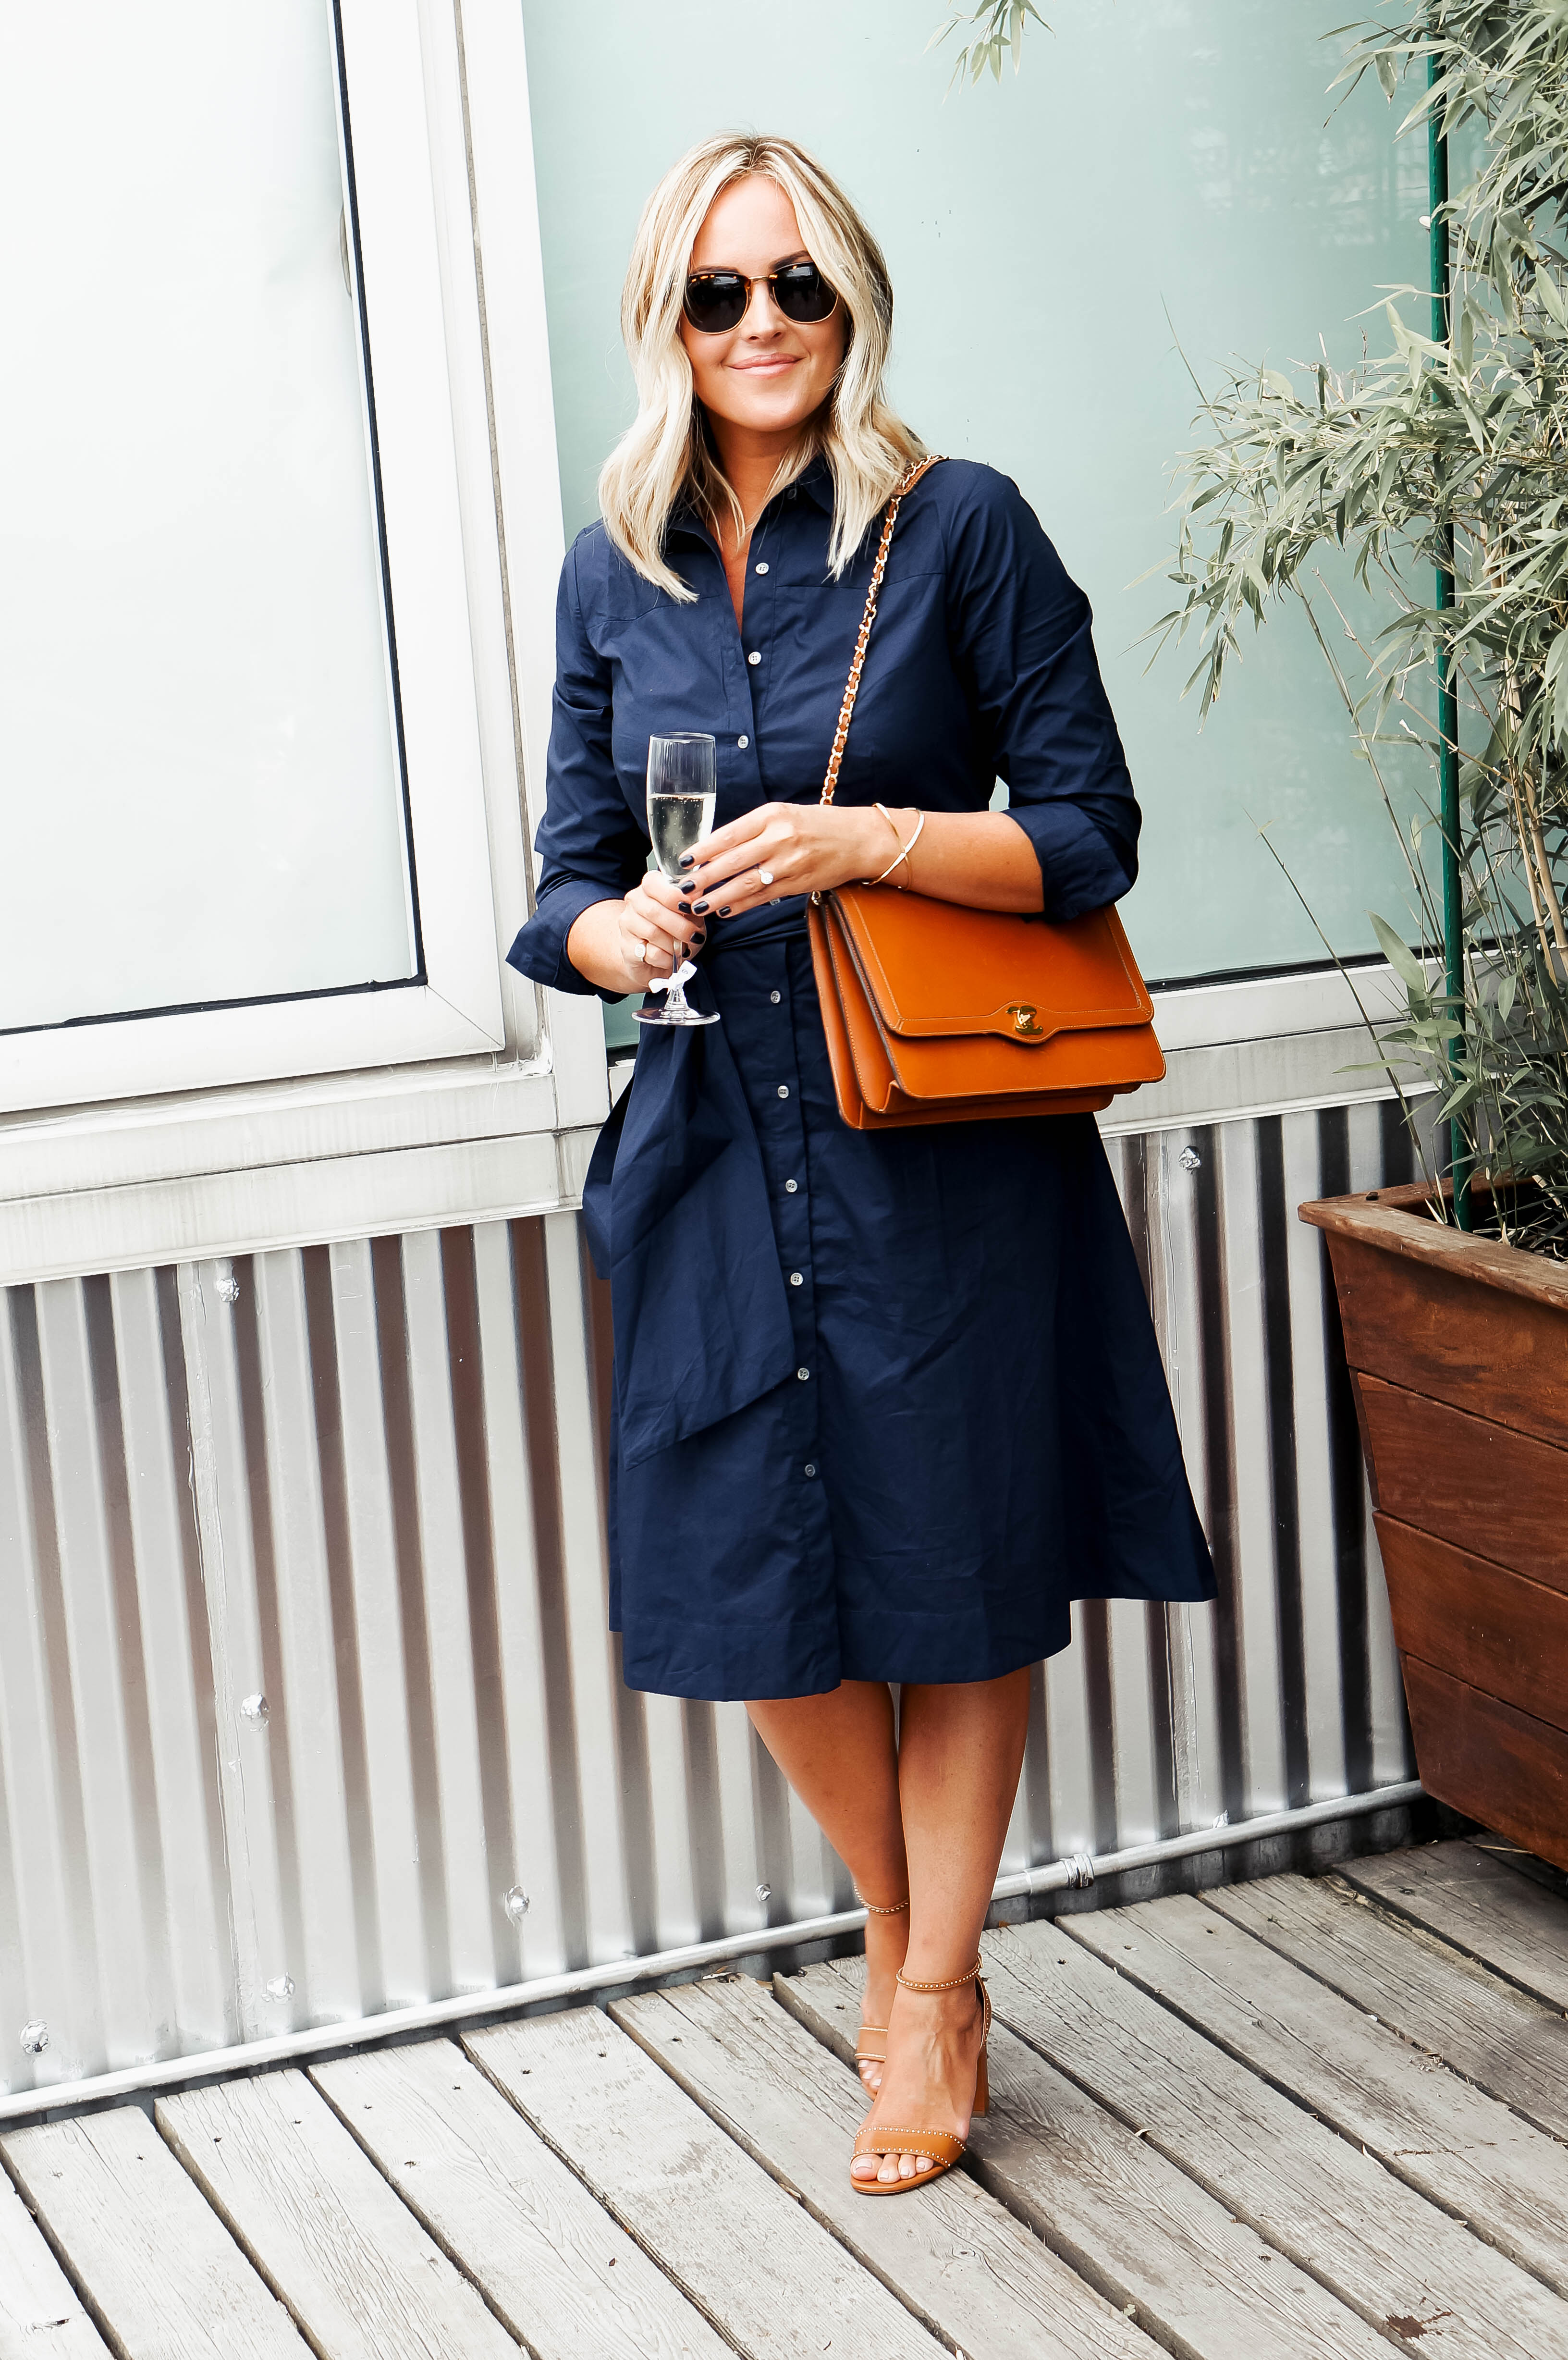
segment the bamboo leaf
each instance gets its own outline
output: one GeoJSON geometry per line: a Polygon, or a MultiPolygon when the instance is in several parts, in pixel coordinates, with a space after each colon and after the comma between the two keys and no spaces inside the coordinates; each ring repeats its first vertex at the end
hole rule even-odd
{"type": "Polygon", "coordinates": [[[1424,969],[1401,935],[1376,913],[1368,913],[1371,924],[1386,958],[1406,986],[1412,1000],[1427,998],[1428,987],[1424,969]]]}

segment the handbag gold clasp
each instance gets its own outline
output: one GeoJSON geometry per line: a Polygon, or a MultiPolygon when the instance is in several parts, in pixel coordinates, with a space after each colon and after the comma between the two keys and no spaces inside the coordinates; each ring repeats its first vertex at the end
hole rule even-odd
{"type": "Polygon", "coordinates": [[[1040,1037],[1045,1030],[1038,1022],[1038,1007],[1028,1003],[1008,1004],[1017,1032],[1023,1036],[1040,1037]]]}

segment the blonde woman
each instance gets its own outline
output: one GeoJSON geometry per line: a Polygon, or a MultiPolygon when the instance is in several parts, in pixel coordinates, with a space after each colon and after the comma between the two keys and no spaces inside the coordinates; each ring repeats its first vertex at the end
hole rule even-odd
{"type": "Polygon", "coordinates": [[[611,1278],[615,1346],[611,1611],[631,1686],[682,1698],[745,1699],[759,1736],[843,1859],[869,1908],[861,2073],[874,2100],[850,2167],[865,2193],[915,2190],[955,2161],[985,2085],[977,1949],[1023,1761],[1032,1664],[1068,1644],[1073,1597],[1202,1600],[1214,1590],[1133,1254],[1094,1123],[1087,1116],[855,1132],[838,1117],[806,942],[804,895],[865,878],[969,906],[1067,918],[1120,897],[1134,880],[1138,813],[1091,644],[1089,610],[1013,483],[981,464],[935,464],[903,502],[834,806],[817,804],[885,504],[923,449],[884,398],[893,294],[877,242],[826,171],[789,140],[721,135],[683,156],[650,196],[637,235],[622,306],[639,410],[600,477],[603,521],[580,535],[565,563],[539,904],[510,957],[542,984],[620,997],[695,957],[691,999],[723,1020],[702,1029],[643,1028],[633,1086],[599,1142],[584,1198],[596,1262],[611,1278]],[[650,735],[706,730],[717,738],[718,819],[678,889],[648,870],[643,782],[650,735]]]}

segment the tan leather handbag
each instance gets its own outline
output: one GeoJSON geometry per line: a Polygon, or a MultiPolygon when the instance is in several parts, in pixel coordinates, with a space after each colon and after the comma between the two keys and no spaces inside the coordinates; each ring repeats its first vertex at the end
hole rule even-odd
{"type": "MultiPolygon", "coordinates": [[[[1057,924],[1040,917],[981,911],[906,891],[877,881],[811,896],[808,916],[813,967],[840,1113],[855,1129],[1094,1110],[1165,1073],[1164,1061],[1153,1032],[1151,1001],[1113,907],[1057,924]]],[[[936,459],[932,455],[909,472],[889,504],[820,801],[832,803],[900,501],[936,459]]]]}

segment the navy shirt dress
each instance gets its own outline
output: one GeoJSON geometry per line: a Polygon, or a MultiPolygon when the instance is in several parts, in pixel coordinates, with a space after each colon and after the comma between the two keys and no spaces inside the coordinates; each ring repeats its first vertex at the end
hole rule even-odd
{"type": "MultiPolygon", "coordinates": [[[[844,1678],[961,1683],[1002,1675],[1067,1644],[1073,1598],[1212,1599],[1215,1588],[1129,1238],[1094,1120],[1084,1116],[855,1132],[837,1113],[799,897],[731,921],[712,921],[689,997],[723,1018],[706,1029],[642,1028],[633,1081],[599,1141],[583,1196],[592,1250],[612,1289],[615,1343],[611,1612],[630,1687],[697,1699],[781,1698],[832,1690],[844,1678]]],[[[763,802],[818,797],[868,581],[875,534],[837,583],[827,572],[832,482],[821,461],[766,508],[753,533],[739,627],[713,537],[689,511],[672,520],[667,550],[697,599],[682,606],[637,574],[597,524],[580,535],[564,563],[539,905],[509,953],[520,971],[560,990],[591,989],[566,958],[567,934],[586,906],[629,890],[648,864],[644,773],[650,734],[706,729],[717,739],[719,825],[763,802]]],[[[999,775],[1040,861],[1047,916],[1066,918],[1124,894],[1135,876],[1138,809],[1092,646],[1090,611],[1014,484],[984,465],[943,461],[902,507],[836,795],[839,803],[984,811],[999,775]]]]}

